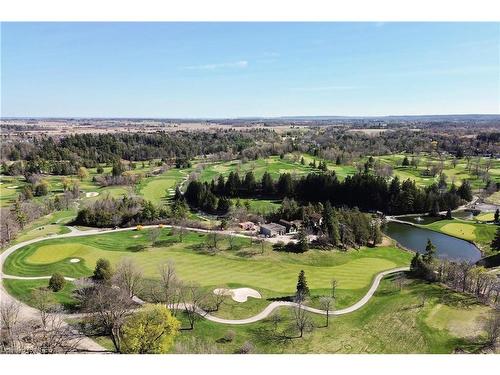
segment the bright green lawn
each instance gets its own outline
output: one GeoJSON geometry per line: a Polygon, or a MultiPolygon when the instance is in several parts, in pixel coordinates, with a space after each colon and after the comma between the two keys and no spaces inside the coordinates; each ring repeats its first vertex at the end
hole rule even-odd
{"type": "Polygon", "coordinates": [[[346,305],[354,302],[364,294],[375,274],[381,271],[409,264],[411,254],[395,248],[385,247],[346,252],[313,250],[303,254],[280,253],[272,251],[267,243],[264,254],[260,254],[260,247],[256,245],[250,246],[248,239],[235,238],[235,249],[229,251],[227,240],[222,241],[219,248],[224,250],[215,255],[209,255],[196,248],[206,241],[206,235],[192,232],[186,236],[183,243],[177,243],[168,229],[164,229],[160,240],[172,242],[162,247],[150,247],[142,251],[137,251],[137,245],[149,245],[148,231],[125,231],[93,236],[48,240],[27,246],[8,257],[4,265],[4,273],[22,276],[46,276],[58,271],[70,277],[90,276],[98,258],[105,257],[115,264],[124,257],[129,257],[135,260],[142,269],[146,278],[155,279],[159,265],[170,260],[174,261],[179,276],[182,280],[197,282],[203,286],[212,288],[221,285],[239,285],[253,288],[261,292],[264,298],[280,296],[288,296],[294,293],[297,276],[300,270],[305,270],[311,291],[316,294],[320,294],[328,290],[332,277],[339,281],[339,304],[346,305]],[[69,263],[70,258],[80,258],[80,263],[69,263]]]}
{"type": "Polygon", "coordinates": [[[481,246],[483,250],[488,251],[491,242],[494,237],[497,227],[497,226],[490,224],[471,223],[471,220],[467,221],[456,219],[451,220],[442,220],[426,225],[422,225],[422,227],[447,234],[470,241],[472,241],[481,246]]]}
{"type": "MultiPolygon", "coordinates": [[[[33,304],[31,296],[33,290],[41,288],[48,287],[49,280],[26,280],[4,279],[3,278],[2,283],[8,292],[10,294],[21,301],[29,305],[33,304]]],[[[74,288],[74,284],[67,280],[64,287],[61,291],[51,293],[54,298],[54,302],[58,303],[69,309],[74,306],[75,301],[71,294],[74,288]]]]}

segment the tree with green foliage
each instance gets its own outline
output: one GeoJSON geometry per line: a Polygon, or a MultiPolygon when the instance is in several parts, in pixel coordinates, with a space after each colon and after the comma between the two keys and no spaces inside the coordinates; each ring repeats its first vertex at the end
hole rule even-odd
{"type": "Polygon", "coordinates": [[[337,246],[339,242],[339,226],[338,221],[329,201],[327,201],[324,206],[323,213],[323,224],[329,243],[333,246],[337,246]]]}
{"type": "Polygon", "coordinates": [[[245,178],[242,185],[244,192],[248,195],[256,194],[255,193],[257,185],[253,171],[249,171],[245,176],[245,178]]]}
{"type": "Polygon", "coordinates": [[[430,264],[431,264],[434,259],[436,248],[429,238],[428,239],[425,250],[425,252],[422,258],[425,263],[430,264]]]}
{"type": "Polygon", "coordinates": [[[402,162],[402,166],[406,167],[410,165],[410,164],[409,160],[407,156],[405,156],[402,162]]]}
{"type": "Polygon", "coordinates": [[[217,210],[219,213],[223,214],[227,213],[230,209],[232,205],[232,204],[229,198],[223,196],[218,199],[217,210]]]}
{"type": "Polygon", "coordinates": [[[304,270],[300,270],[296,287],[296,299],[299,301],[303,301],[310,293],[307,283],[307,282],[304,270]]]}
{"type": "Polygon", "coordinates": [[[21,229],[23,229],[26,224],[28,220],[27,214],[24,211],[21,205],[21,203],[19,199],[17,199],[14,203],[11,210],[14,214],[16,221],[21,229]]]}
{"type": "Polygon", "coordinates": [[[47,181],[46,180],[42,180],[36,184],[34,190],[34,195],[37,196],[44,196],[48,194],[49,190],[49,185],[47,181]]]}
{"type": "Polygon", "coordinates": [[[102,174],[104,171],[103,167],[100,165],[98,167],[97,165],[96,172],[98,174],[102,174]]]}
{"type": "Polygon", "coordinates": [[[298,237],[298,241],[296,245],[297,251],[298,252],[306,252],[309,248],[309,241],[307,237],[307,234],[303,228],[302,228],[298,231],[297,235],[298,237]]]}
{"type": "Polygon", "coordinates": [[[121,329],[121,352],[132,354],[164,354],[168,352],[172,345],[175,337],[178,333],[180,328],[180,323],[163,304],[146,304],[138,311],[127,317],[121,329]]]}
{"type": "Polygon", "coordinates": [[[57,292],[63,289],[65,285],[65,281],[66,282],[64,277],[61,273],[57,272],[50,277],[48,288],[49,287],[53,292],[57,292]]]}
{"type": "Polygon", "coordinates": [[[500,210],[497,208],[494,215],[494,221],[495,223],[499,223],[500,221],[500,210]]]}
{"type": "Polygon", "coordinates": [[[77,174],[80,180],[82,180],[88,177],[89,175],[89,173],[85,167],[81,166],[82,167],[79,167],[77,174]]]}
{"type": "Polygon", "coordinates": [[[103,258],[99,258],[96,263],[96,264],[92,278],[96,281],[101,282],[107,282],[111,279],[112,275],[112,270],[111,265],[108,259],[103,258]]]}
{"type": "Polygon", "coordinates": [[[117,177],[122,175],[125,170],[123,163],[119,160],[118,160],[114,162],[112,168],[112,176],[117,177]]]}
{"type": "Polygon", "coordinates": [[[304,157],[301,157],[300,162],[301,165],[305,165],[305,162],[304,157]]]}
{"type": "Polygon", "coordinates": [[[468,180],[464,180],[460,186],[457,190],[457,192],[461,199],[463,199],[467,201],[471,201],[472,199],[472,189],[468,180]]]}
{"type": "Polygon", "coordinates": [[[272,177],[269,172],[265,171],[262,177],[261,183],[262,187],[262,192],[266,195],[273,195],[274,193],[274,183],[272,177]]]}
{"type": "Polygon", "coordinates": [[[496,251],[500,251],[500,226],[498,226],[494,237],[491,243],[491,249],[496,251]]]}
{"type": "Polygon", "coordinates": [[[452,218],[452,216],[451,209],[448,209],[446,215],[446,219],[451,220],[452,218]]]}

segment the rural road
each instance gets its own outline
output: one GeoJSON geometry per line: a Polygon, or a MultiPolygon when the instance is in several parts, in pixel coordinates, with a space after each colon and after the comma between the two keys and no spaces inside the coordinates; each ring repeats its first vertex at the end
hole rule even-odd
{"type": "MultiPolygon", "coordinates": [[[[123,231],[135,230],[135,227],[130,228],[110,229],[94,229],[83,231],[73,227],[69,227],[71,232],[58,235],[51,235],[22,242],[14,245],[4,251],[0,256],[0,279],[13,279],[24,280],[47,279],[51,276],[27,277],[9,275],[3,274],[3,265],[8,256],[17,250],[27,245],[51,239],[67,238],[102,234],[123,231]]],[[[254,323],[264,319],[270,315],[276,309],[282,307],[294,307],[298,305],[293,302],[276,301],[271,303],[259,313],[249,318],[236,320],[216,317],[201,309],[197,309],[197,312],[207,320],[218,323],[232,325],[238,325],[254,323]]],[[[353,312],[364,306],[372,297],[384,277],[390,274],[409,270],[409,267],[401,267],[381,272],[376,275],[367,293],[356,303],[346,308],[338,310],[330,311],[330,315],[338,316],[353,312]]],[[[20,303],[20,316],[24,319],[35,319],[39,316],[37,310],[15,299],[4,289],[0,282],[0,302],[5,303],[5,302],[14,301],[20,303]]],[[[80,343],[80,348],[85,350],[94,351],[107,351],[102,347],[89,338],[85,338],[80,343]]],[[[318,314],[326,315],[327,311],[314,308],[302,305],[302,307],[307,311],[318,314]]],[[[187,230],[202,232],[211,232],[208,230],[193,228],[184,228],[187,230]]],[[[76,316],[73,314],[60,314],[62,318],[70,318],[76,316]]],[[[144,226],[144,229],[158,227],[156,224],[149,226],[144,226]]],[[[133,299],[140,304],[145,303],[138,298],[133,299]]],[[[232,235],[249,237],[244,235],[231,233],[232,235]]],[[[186,306],[175,306],[178,308],[186,308],[186,306]]],[[[222,231],[220,233],[228,234],[228,232],[222,231]]],[[[71,278],[65,278],[69,280],[74,280],[71,278]]]]}

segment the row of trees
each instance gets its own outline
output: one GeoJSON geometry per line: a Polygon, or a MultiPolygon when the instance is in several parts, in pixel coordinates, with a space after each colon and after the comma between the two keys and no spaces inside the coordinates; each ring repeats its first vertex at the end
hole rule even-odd
{"type": "MultiPolygon", "coordinates": [[[[425,188],[419,188],[413,180],[409,179],[402,182],[396,176],[389,181],[385,178],[367,173],[360,173],[353,176],[349,176],[343,181],[339,181],[334,172],[324,173],[311,173],[298,179],[293,179],[290,173],[281,174],[276,182],[268,172],[264,173],[260,183],[256,182],[253,172],[249,171],[242,180],[236,172],[231,172],[226,181],[223,176],[219,176],[217,182],[204,183],[194,180],[189,183],[185,196],[189,204],[203,209],[207,207],[211,211],[218,211],[217,197],[257,197],[294,198],[302,202],[323,202],[328,201],[335,206],[341,206],[358,207],[362,210],[379,210],[389,214],[420,213],[429,212],[436,215],[442,210],[454,209],[459,206],[461,202],[472,200],[472,190],[468,181],[463,181],[459,188],[453,184],[448,188],[446,184],[434,184],[425,188]]],[[[223,199],[224,207],[227,200],[223,199]]]]}

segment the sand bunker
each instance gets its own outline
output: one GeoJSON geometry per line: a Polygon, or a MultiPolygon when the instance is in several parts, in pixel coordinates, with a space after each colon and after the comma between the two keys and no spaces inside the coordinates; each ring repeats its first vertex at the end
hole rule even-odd
{"type": "Polygon", "coordinates": [[[70,263],[76,263],[80,262],[80,259],[76,258],[72,258],[71,260],[70,258],[70,263]]]}
{"type": "Polygon", "coordinates": [[[16,186],[10,186],[6,188],[8,189],[16,189],[20,186],[14,185],[16,186]]]}
{"type": "Polygon", "coordinates": [[[100,194],[97,192],[87,192],[86,195],[87,198],[92,197],[98,196],[100,194]]]}
{"type": "Polygon", "coordinates": [[[213,291],[214,294],[222,294],[226,295],[231,296],[232,299],[237,302],[246,302],[248,298],[249,297],[258,298],[262,298],[259,292],[251,288],[240,288],[234,289],[218,288],[213,291]]]}

